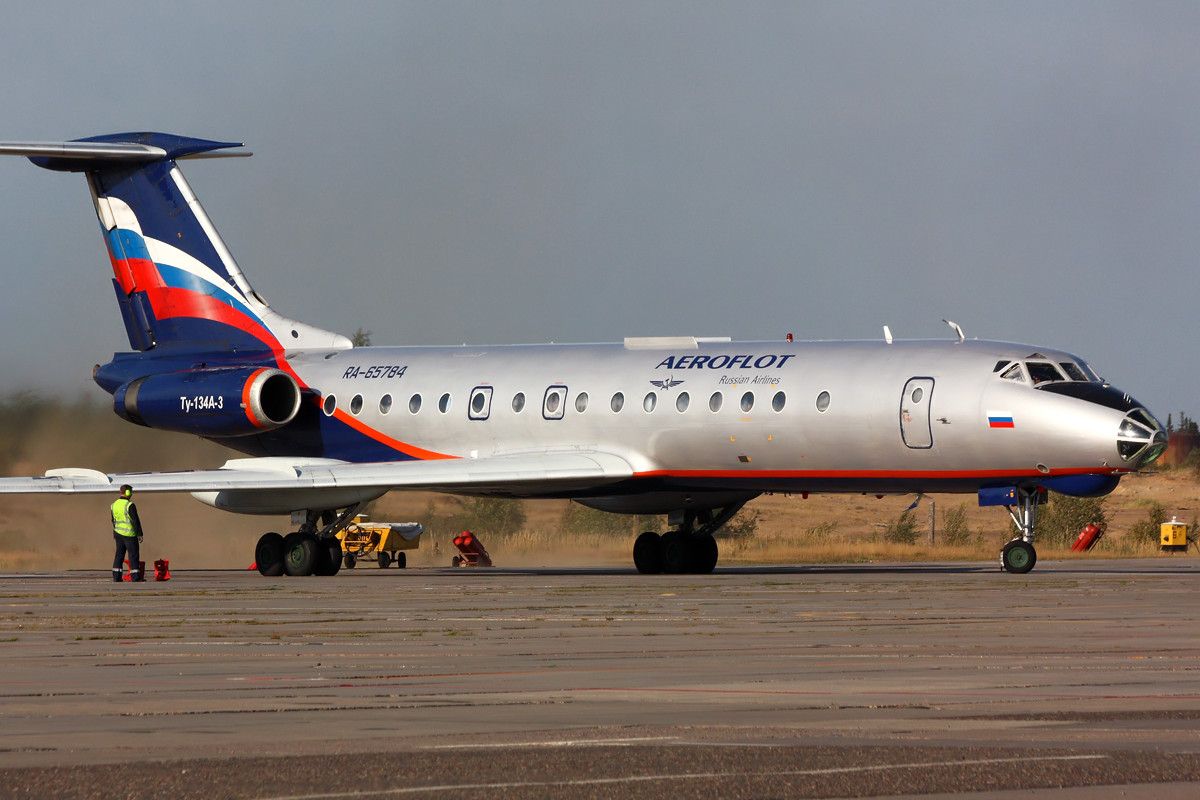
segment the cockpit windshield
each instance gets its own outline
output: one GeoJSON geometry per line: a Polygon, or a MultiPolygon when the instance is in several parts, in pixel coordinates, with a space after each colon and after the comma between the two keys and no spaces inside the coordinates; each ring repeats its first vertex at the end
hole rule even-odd
{"type": "Polygon", "coordinates": [[[1003,379],[1019,382],[1031,381],[1034,386],[1050,383],[1069,382],[1081,382],[1102,383],[1102,381],[1088,365],[1081,361],[1069,361],[1053,362],[1049,360],[1035,360],[1047,358],[1039,354],[1035,354],[1035,358],[1030,358],[1024,361],[999,361],[993,370],[1003,379]]]}
{"type": "Polygon", "coordinates": [[[1077,365],[1072,362],[1060,362],[1059,365],[1066,374],[1070,380],[1077,381],[1087,381],[1088,379],[1081,369],[1077,365]]]}
{"type": "Polygon", "coordinates": [[[1025,363],[1031,379],[1035,386],[1045,383],[1065,380],[1065,377],[1058,370],[1052,362],[1029,361],[1025,363]]]}

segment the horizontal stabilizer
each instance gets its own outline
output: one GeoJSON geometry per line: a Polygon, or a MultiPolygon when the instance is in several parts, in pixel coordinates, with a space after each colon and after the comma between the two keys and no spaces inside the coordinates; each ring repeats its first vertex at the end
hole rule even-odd
{"type": "Polygon", "coordinates": [[[245,157],[251,155],[249,151],[233,149],[243,147],[243,143],[215,141],[155,132],[114,134],[62,142],[0,142],[0,155],[11,155],[29,157],[37,166],[60,171],[89,171],[117,167],[123,163],[148,163],[167,159],[178,160],[195,158],[245,157]]]}

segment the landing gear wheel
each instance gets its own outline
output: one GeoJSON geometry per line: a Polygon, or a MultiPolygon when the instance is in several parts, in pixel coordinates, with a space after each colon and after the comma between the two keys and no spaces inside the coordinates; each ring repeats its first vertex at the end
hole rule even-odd
{"type": "Polygon", "coordinates": [[[336,538],[331,538],[318,541],[317,557],[314,569],[314,574],[325,577],[336,575],[340,569],[342,562],[342,552],[340,544],[336,538]]]}
{"type": "Polygon", "coordinates": [[[1007,543],[1001,551],[1001,565],[1006,572],[1017,574],[1025,574],[1032,570],[1037,560],[1036,551],[1032,544],[1020,539],[1014,539],[1007,543]]]}
{"type": "Polygon", "coordinates": [[[275,532],[268,532],[261,536],[255,548],[255,561],[257,568],[261,575],[271,577],[276,577],[284,574],[284,537],[275,532]]]}
{"type": "Polygon", "coordinates": [[[661,536],[661,557],[664,572],[670,574],[682,574],[687,572],[690,565],[690,557],[691,547],[687,537],[679,531],[669,531],[661,536]]]}
{"type": "Polygon", "coordinates": [[[385,551],[380,551],[378,554],[378,564],[379,568],[387,568],[391,562],[391,558],[389,553],[385,551]]]}
{"type": "Polygon", "coordinates": [[[658,574],[663,572],[663,563],[661,538],[659,534],[650,530],[639,535],[635,541],[633,548],[633,561],[638,572],[642,574],[658,574]]]}
{"type": "Polygon", "coordinates": [[[709,574],[713,572],[718,561],[719,551],[715,537],[710,534],[694,537],[690,542],[692,554],[692,572],[696,574],[709,574]]]}
{"type": "Polygon", "coordinates": [[[284,537],[284,569],[289,576],[305,576],[314,574],[318,553],[319,542],[314,534],[302,532],[293,532],[284,537]]]}
{"type": "Polygon", "coordinates": [[[343,564],[344,568],[349,569],[355,569],[357,561],[357,557],[353,554],[348,554],[344,555],[343,564]]]}
{"type": "Polygon", "coordinates": [[[397,568],[402,569],[406,568],[407,564],[406,554],[403,552],[399,552],[394,554],[394,560],[396,564],[397,568]]]}

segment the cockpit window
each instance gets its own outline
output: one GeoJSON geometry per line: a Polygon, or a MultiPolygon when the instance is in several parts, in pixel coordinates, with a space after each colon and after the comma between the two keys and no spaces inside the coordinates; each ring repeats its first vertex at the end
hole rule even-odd
{"type": "Polygon", "coordinates": [[[1053,364],[1048,362],[1028,361],[1026,365],[1033,383],[1036,386],[1042,383],[1060,381],[1064,380],[1063,376],[1053,364]]]}
{"type": "Polygon", "coordinates": [[[1084,372],[1088,377],[1090,381],[1100,383],[1104,382],[1102,378],[1098,374],[1090,365],[1085,362],[1081,362],[1082,368],[1084,372]]]}
{"type": "Polygon", "coordinates": [[[1078,366],[1072,362],[1060,362],[1060,366],[1070,379],[1074,381],[1086,381],[1089,379],[1078,366]]]}
{"type": "Polygon", "coordinates": [[[1000,377],[1004,379],[1019,382],[1025,382],[1025,378],[1020,363],[1013,363],[1010,367],[1003,372],[1000,377]]]}
{"type": "Polygon", "coordinates": [[[1005,367],[1012,362],[1009,360],[999,360],[993,368],[993,372],[999,372],[1005,367]]]}

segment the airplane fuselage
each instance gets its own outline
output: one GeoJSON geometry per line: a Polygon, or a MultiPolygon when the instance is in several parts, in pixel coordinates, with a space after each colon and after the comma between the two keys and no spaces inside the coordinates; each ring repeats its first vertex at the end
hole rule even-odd
{"type": "MultiPolygon", "coordinates": [[[[383,448],[395,459],[474,458],[562,449],[595,449],[618,454],[632,463],[637,477],[612,495],[690,492],[925,491],[973,492],[981,487],[1030,481],[1093,493],[1108,491],[1140,462],[1118,452],[1118,430],[1136,403],[1097,379],[1082,360],[1068,353],[1023,345],[982,341],[692,342],[682,339],[675,345],[549,345],[481,347],[372,347],[295,354],[286,362],[313,394],[294,424],[253,439],[222,442],[256,454],[329,457],[349,461],[379,460],[383,448]],[[1035,387],[1024,364],[1031,356],[1060,370],[1060,384],[1086,383],[1093,397],[1085,399],[1035,387]],[[1066,381],[1068,363],[1084,381],[1066,381]]],[[[607,502],[613,510],[660,510],[677,505],[678,497],[652,497],[607,502]]],[[[534,489],[527,496],[554,496],[534,489]]]]}

